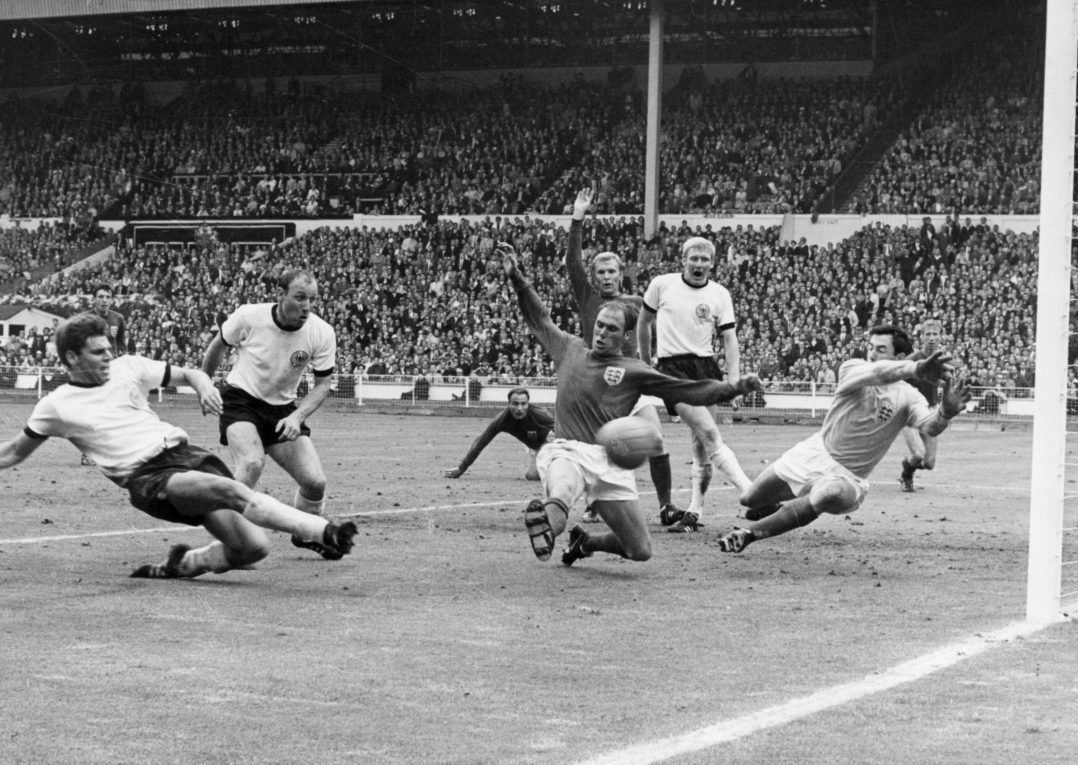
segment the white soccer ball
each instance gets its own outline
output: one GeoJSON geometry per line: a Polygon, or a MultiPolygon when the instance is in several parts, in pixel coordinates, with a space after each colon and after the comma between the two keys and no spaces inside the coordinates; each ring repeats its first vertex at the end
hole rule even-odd
{"type": "Polygon", "coordinates": [[[640,417],[630,416],[612,420],[603,425],[596,434],[597,442],[605,448],[611,462],[625,469],[634,469],[640,466],[650,457],[659,453],[662,447],[662,436],[653,424],[640,417]]]}

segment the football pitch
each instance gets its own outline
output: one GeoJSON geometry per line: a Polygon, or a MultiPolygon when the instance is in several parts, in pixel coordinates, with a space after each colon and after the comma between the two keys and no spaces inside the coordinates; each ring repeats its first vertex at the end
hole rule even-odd
{"type": "MultiPolygon", "coordinates": [[[[460,480],[444,478],[486,423],[482,418],[320,411],[310,423],[330,481],[330,515],[355,517],[361,528],[352,557],[329,563],[274,534],[272,553],[257,569],[184,581],[133,580],[126,576],[137,564],[160,561],[172,543],[202,544],[205,531],[166,524],[141,514],[66,442],[48,442],[23,465],[0,474],[5,497],[0,534],[0,763],[716,763],[950,763],[1073,762],[1078,746],[1078,625],[1072,620],[1034,630],[1024,626],[1032,430],[960,424],[942,437],[937,470],[917,473],[918,493],[899,490],[900,441],[877,470],[864,507],[848,517],[824,517],[806,529],[750,546],[743,555],[720,554],[715,538],[737,522],[734,491],[716,479],[701,533],[675,536],[661,528],[646,467],[637,474],[654,538],[653,560],[637,564],[597,554],[570,567],[535,560],[522,527],[522,509],[540,486],[525,480],[525,447],[500,435],[460,480]]],[[[813,429],[806,426],[735,423],[720,428],[750,476],[813,429]]],[[[188,403],[161,408],[163,418],[187,428],[194,442],[218,450],[215,424],[188,403]]],[[[685,425],[665,424],[679,504],[688,502],[689,448],[685,425]]],[[[31,403],[0,404],[0,438],[21,429],[31,403]]],[[[276,465],[267,465],[261,488],[288,502],[294,488],[276,465]]]]}

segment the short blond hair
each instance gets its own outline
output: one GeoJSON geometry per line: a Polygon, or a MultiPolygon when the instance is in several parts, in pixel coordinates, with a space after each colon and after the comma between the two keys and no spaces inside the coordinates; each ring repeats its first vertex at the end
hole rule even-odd
{"type": "Polygon", "coordinates": [[[716,249],[714,243],[705,237],[695,236],[687,239],[683,244],[681,250],[683,258],[689,255],[690,252],[701,250],[706,251],[710,258],[714,259],[716,254],[716,249]]]}

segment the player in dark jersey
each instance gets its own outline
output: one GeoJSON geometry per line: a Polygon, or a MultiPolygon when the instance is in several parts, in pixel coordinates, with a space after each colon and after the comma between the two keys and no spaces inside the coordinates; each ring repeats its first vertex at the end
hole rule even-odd
{"type": "MultiPolygon", "coordinates": [[[[902,460],[902,469],[899,479],[903,492],[915,492],[914,473],[918,470],[931,470],[935,467],[937,451],[937,437],[911,428],[905,428],[902,433],[910,454],[902,460]]],[[[908,358],[915,361],[923,360],[941,348],[942,323],[934,318],[923,321],[920,330],[920,348],[912,353],[908,358]]],[[[910,384],[922,393],[930,406],[934,406],[939,403],[939,385],[919,380],[911,380],[910,384]]]]}
{"type": "Polygon", "coordinates": [[[127,353],[126,338],[126,326],[124,316],[119,312],[112,309],[113,299],[113,289],[106,284],[96,286],[91,311],[105,320],[108,327],[108,337],[113,357],[127,353]]]}
{"type": "Polygon", "coordinates": [[[533,288],[517,267],[517,258],[511,244],[498,244],[507,277],[517,294],[525,320],[555,362],[558,385],[555,412],[555,439],[540,449],[537,461],[546,497],[530,501],[525,512],[525,523],[534,553],[542,561],[550,559],[557,536],[566,528],[570,509],[585,493],[610,529],[608,533],[588,533],[578,524],[569,533],[569,544],[561,559],[566,566],[597,551],[643,562],[651,557],[651,537],[639,506],[634,473],[610,463],[605,450],[596,441],[596,433],[605,422],[629,415],[642,394],[703,406],[726,401],[749,392],[763,390],[758,377],[746,374],[735,384],[712,380],[694,381],[672,378],[621,352],[626,334],[634,333],[636,308],[626,303],[612,300],[600,309],[595,321],[591,348],[581,338],[558,329],[533,288]]]}
{"type": "MultiPolygon", "coordinates": [[[[592,340],[595,320],[601,308],[612,299],[630,303],[639,311],[643,303],[643,297],[622,294],[623,264],[617,253],[606,251],[594,255],[589,270],[585,268],[582,255],[583,222],[593,197],[593,189],[580,190],[574,203],[566,257],[568,276],[579,314],[583,339],[590,347],[592,340]]],[[[649,458],[650,474],[656,490],[661,518],[672,518],[682,515],[682,510],[671,502],[672,478],[669,454],[664,445],[659,453],[649,458]]],[[[650,421],[661,434],[661,424],[657,408],[661,401],[643,396],[632,413],[650,421]]],[[[639,357],[635,333],[631,333],[622,350],[623,356],[639,357]]],[[[587,522],[599,521],[597,513],[590,506],[585,512],[583,520],[587,522]]]]}
{"type": "Polygon", "coordinates": [[[501,433],[508,433],[532,450],[531,461],[525,476],[528,480],[539,480],[539,474],[536,465],[536,453],[547,441],[554,428],[554,416],[547,411],[531,404],[529,392],[524,388],[513,388],[508,395],[508,406],[490,422],[484,431],[475,439],[470,448],[457,467],[445,471],[444,475],[449,478],[459,478],[471,465],[496,436],[501,433]]]}

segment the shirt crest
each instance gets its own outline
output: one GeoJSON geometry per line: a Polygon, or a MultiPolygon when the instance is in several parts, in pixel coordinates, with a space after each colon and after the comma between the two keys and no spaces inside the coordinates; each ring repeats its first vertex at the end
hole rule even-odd
{"type": "Polygon", "coordinates": [[[306,366],[310,359],[310,354],[305,350],[300,349],[293,352],[289,358],[289,365],[293,368],[301,368],[306,366]]]}
{"type": "Polygon", "coordinates": [[[621,367],[607,367],[604,372],[604,379],[610,386],[618,385],[624,377],[625,369],[621,367]]]}
{"type": "Polygon", "coordinates": [[[707,321],[711,316],[711,310],[709,304],[702,303],[695,306],[694,313],[696,318],[707,321]]]}

